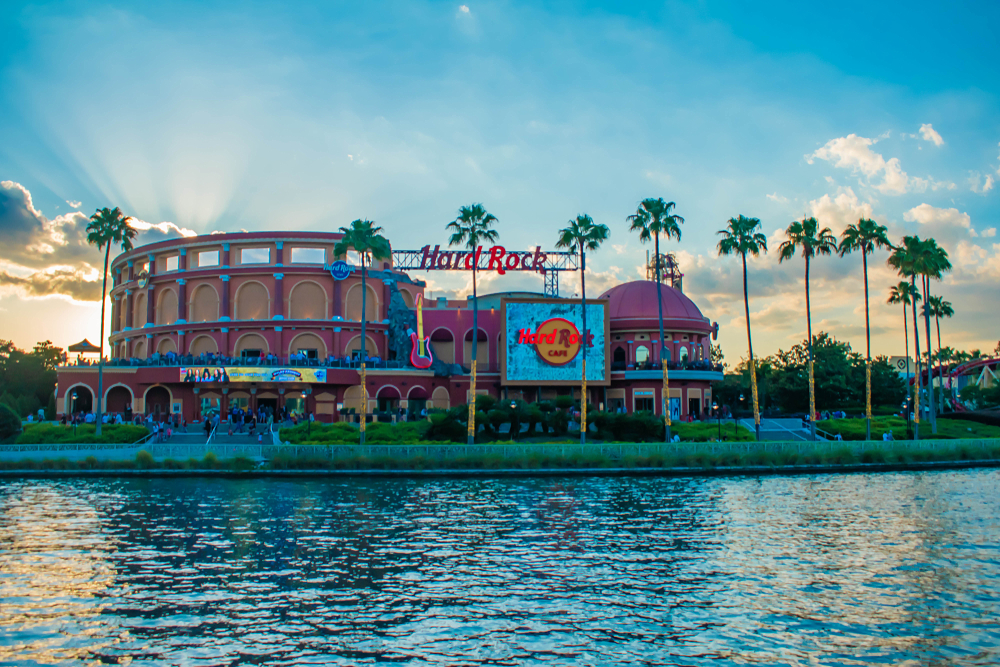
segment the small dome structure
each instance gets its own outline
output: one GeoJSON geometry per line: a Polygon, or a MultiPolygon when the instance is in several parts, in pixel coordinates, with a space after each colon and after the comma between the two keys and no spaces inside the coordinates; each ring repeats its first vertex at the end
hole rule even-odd
{"type": "MultiPolygon", "coordinates": [[[[615,320],[657,320],[659,315],[657,304],[657,285],[655,281],[640,280],[626,283],[614,287],[602,294],[600,298],[609,300],[609,315],[613,324],[615,320]]],[[[695,303],[680,291],[666,284],[660,284],[663,308],[663,316],[665,320],[687,320],[686,325],[707,331],[711,329],[710,321],[701,312],[695,303]]]]}

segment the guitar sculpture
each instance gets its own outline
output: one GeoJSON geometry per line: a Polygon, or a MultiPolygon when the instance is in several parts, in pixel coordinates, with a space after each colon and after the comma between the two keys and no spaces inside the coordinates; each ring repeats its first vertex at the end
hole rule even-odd
{"type": "Polygon", "coordinates": [[[433,357],[429,347],[430,339],[423,336],[422,308],[422,295],[418,294],[416,297],[417,319],[418,332],[410,334],[412,345],[410,360],[412,366],[422,369],[429,368],[433,362],[433,357]]]}

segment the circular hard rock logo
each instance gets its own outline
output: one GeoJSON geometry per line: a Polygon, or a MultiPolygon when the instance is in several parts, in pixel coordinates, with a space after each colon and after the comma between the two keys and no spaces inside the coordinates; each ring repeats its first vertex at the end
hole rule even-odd
{"type": "Polygon", "coordinates": [[[574,324],[562,318],[553,318],[541,324],[532,336],[536,351],[544,362],[556,366],[562,366],[572,361],[580,351],[582,344],[582,338],[574,324]]]}

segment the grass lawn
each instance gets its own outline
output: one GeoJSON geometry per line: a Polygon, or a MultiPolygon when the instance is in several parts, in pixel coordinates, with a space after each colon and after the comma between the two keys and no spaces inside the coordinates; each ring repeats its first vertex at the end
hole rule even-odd
{"type": "MultiPolygon", "coordinates": [[[[936,436],[931,435],[929,422],[922,422],[920,430],[921,438],[944,438],[967,439],[1000,438],[1000,427],[967,421],[938,418],[938,432],[936,436]]],[[[833,434],[840,433],[844,440],[863,440],[865,436],[865,419],[848,419],[822,420],[816,423],[818,428],[833,434]]],[[[881,440],[883,433],[891,429],[896,440],[906,439],[906,420],[899,417],[872,417],[872,440],[881,440]]]]}

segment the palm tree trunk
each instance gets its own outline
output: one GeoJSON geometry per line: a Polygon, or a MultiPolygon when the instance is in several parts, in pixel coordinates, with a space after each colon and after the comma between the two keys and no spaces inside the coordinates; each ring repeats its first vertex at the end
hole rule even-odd
{"type": "Polygon", "coordinates": [[[585,444],[586,440],[587,426],[587,389],[586,362],[588,337],[587,333],[586,316],[585,259],[585,251],[582,241],[580,247],[581,257],[582,325],[583,329],[582,333],[583,337],[582,346],[583,355],[582,360],[582,378],[581,401],[581,420],[580,425],[581,431],[580,438],[581,444],[585,444]]]}
{"type": "MultiPolygon", "coordinates": [[[[943,401],[944,391],[944,379],[943,375],[944,371],[943,364],[943,353],[941,341],[940,326],[940,317],[936,315],[935,319],[938,345],[939,382],[941,390],[942,401],[943,401]]],[[[938,406],[943,414],[943,405],[938,406]]]]}
{"type": "Polygon", "coordinates": [[[816,412],[814,382],[814,366],[811,327],[811,307],[809,289],[809,258],[806,254],[805,261],[805,291],[807,311],[807,333],[808,361],[809,365],[808,372],[809,403],[810,407],[810,423],[812,440],[816,441],[816,423],[817,417],[816,412]]]}
{"type": "Polygon", "coordinates": [[[473,299],[474,319],[472,349],[471,372],[470,378],[467,444],[472,445],[474,444],[477,429],[475,420],[476,416],[476,384],[477,362],[478,334],[478,307],[477,284],[477,266],[475,262],[475,249],[473,249],[474,258],[473,263],[473,299]]]}
{"type": "Polygon", "coordinates": [[[917,314],[916,295],[918,294],[915,284],[915,275],[911,275],[912,301],[911,306],[914,332],[915,336],[914,343],[914,347],[916,367],[916,374],[914,388],[914,428],[915,438],[919,441],[920,407],[920,393],[922,382],[922,362],[920,354],[919,341],[919,329],[917,323],[917,314]]]}
{"type": "Polygon", "coordinates": [[[95,432],[99,437],[102,433],[102,408],[103,386],[103,374],[104,358],[103,354],[104,338],[105,309],[106,305],[106,289],[110,247],[111,243],[109,239],[107,244],[102,287],[102,301],[101,316],[100,339],[100,352],[98,370],[98,387],[96,401],[96,415],[95,424],[96,430],[95,432]]]}
{"type": "Polygon", "coordinates": [[[366,439],[367,404],[366,365],[367,349],[366,326],[366,298],[367,294],[366,279],[366,270],[365,257],[364,253],[360,253],[360,258],[362,269],[362,320],[361,324],[362,342],[361,363],[360,370],[361,398],[360,444],[364,446],[366,439]]]}
{"type": "Polygon", "coordinates": [[[864,286],[865,296],[866,341],[866,440],[871,441],[871,363],[870,340],[869,297],[869,291],[867,269],[867,252],[863,249],[863,255],[864,286]]]}
{"type": "Polygon", "coordinates": [[[907,309],[907,304],[904,298],[903,302],[904,316],[904,331],[905,349],[904,353],[906,358],[906,374],[907,380],[906,384],[907,390],[908,409],[910,409],[912,398],[912,394],[910,380],[910,366],[909,351],[908,332],[907,309]]]}
{"type": "Polygon", "coordinates": [[[755,370],[755,361],[752,346],[751,327],[750,322],[748,300],[748,288],[746,258],[746,254],[741,252],[743,267],[743,281],[746,323],[749,355],[753,405],[756,437],[757,441],[760,442],[760,419],[758,397],[758,393],[755,370]]]}
{"type": "Polygon", "coordinates": [[[658,308],[660,356],[663,378],[661,407],[665,426],[665,442],[671,442],[671,426],[669,384],[667,361],[663,354],[665,343],[663,320],[661,279],[661,266],[659,248],[659,232],[655,236],[655,268],[658,308]]]}
{"type": "Polygon", "coordinates": [[[930,318],[929,287],[929,279],[926,275],[922,277],[922,282],[924,297],[924,317],[928,356],[929,368],[928,379],[929,397],[928,402],[931,422],[932,434],[937,434],[935,402],[933,379],[933,369],[932,348],[930,328],[930,318]]]}

